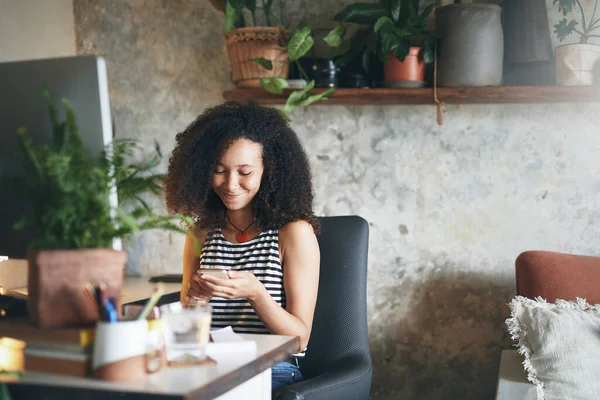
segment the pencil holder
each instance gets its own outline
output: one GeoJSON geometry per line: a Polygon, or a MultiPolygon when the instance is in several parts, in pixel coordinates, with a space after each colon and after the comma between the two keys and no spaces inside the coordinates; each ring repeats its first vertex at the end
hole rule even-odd
{"type": "Polygon", "coordinates": [[[113,322],[97,322],[93,352],[92,365],[93,375],[98,379],[113,381],[136,381],[146,379],[148,373],[153,372],[149,367],[152,363],[148,358],[149,345],[148,328],[148,321],[144,320],[137,320],[113,322]]]}

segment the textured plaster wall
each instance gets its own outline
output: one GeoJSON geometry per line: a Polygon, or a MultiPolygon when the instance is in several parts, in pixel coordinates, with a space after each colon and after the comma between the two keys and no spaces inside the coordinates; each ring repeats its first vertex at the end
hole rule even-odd
{"type": "MultiPolygon", "coordinates": [[[[449,106],[443,127],[437,126],[433,106],[317,106],[294,114],[294,126],[306,146],[313,168],[316,193],[316,212],[321,215],[361,214],[371,225],[368,298],[370,338],[374,367],[372,399],[493,399],[500,351],[510,346],[503,322],[508,313],[506,304],[514,293],[514,258],[526,249],[546,249],[597,255],[600,241],[600,105],[536,105],[449,106]]],[[[159,141],[168,155],[175,135],[206,107],[222,101],[221,91],[231,87],[222,32],[222,17],[204,1],[74,1],[78,53],[106,55],[117,136],[159,141]]],[[[129,245],[129,274],[150,274],[180,271],[183,239],[180,235],[151,232],[129,245]]],[[[309,20],[326,20],[343,5],[341,1],[311,3],[297,2],[309,20]]],[[[154,199],[156,208],[165,208],[162,199],[154,199]]]]}

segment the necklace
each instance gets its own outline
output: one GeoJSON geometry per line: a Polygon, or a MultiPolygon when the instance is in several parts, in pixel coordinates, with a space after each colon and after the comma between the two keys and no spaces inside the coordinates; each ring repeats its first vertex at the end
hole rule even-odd
{"type": "Polygon", "coordinates": [[[241,230],[234,225],[227,214],[226,213],[226,217],[228,221],[238,232],[235,237],[238,242],[243,243],[248,241],[249,239],[249,235],[247,231],[255,222],[255,220],[254,220],[243,230],[241,230]]]}

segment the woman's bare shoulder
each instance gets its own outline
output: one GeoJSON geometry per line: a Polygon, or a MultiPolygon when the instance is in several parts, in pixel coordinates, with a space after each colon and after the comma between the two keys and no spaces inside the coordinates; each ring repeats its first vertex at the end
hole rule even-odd
{"type": "Polygon", "coordinates": [[[282,262],[287,267],[297,265],[309,266],[314,264],[318,269],[318,263],[320,251],[315,232],[312,225],[308,221],[301,220],[288,223],[279,229],[279,245],[280,255],[282,262]]]}
{"type": "Polygon", "coordinates": [[[305,240],[314,240],[315,236],[314,230],[311,224],[304,220],[299,220],[297,221],[289,222],[279,229],[279,237],[280,241],[287,242],[293,242],[305,240]]]}

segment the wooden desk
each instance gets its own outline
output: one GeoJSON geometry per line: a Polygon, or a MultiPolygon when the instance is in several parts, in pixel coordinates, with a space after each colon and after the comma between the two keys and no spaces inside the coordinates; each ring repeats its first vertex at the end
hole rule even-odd
{"type": "MultiPolygon", "coordinates": [[[[97,400],[116,397],[120,399],[186,399],[203,400],[207,399],[230,400],[271,400],[271,367],[299,350],[299,338],[275,335],[242,335],[245,339],[257,341],[257,353],[255,357],[245,358],[235,357],[211,366],[168,368],[149,376],[147,381],[135,383],[120,383],[99,381],[91,378],[80,378],[36,372],[26,372],[19,382],[9,384],[15,400],[41,398],[45,400],[60,399],[74,399],[97,400]]],[[[148,277],[126,277],[123,284],[122,305],[147,299],[156,285],[147,281],[148,277]]],[[[165,294],[178,293],[181,289],[181,283],[165,283],[165,294]]],[[[27,298],[27,287],[10,290],[23,297],[27,298]]]]}
{"type": "MultiPolygon", "coordinates": [[[[146,299],[150,296],[155,286],[156,285],[148,281],[149,277],[125,277],[123,284],[122,294],[121,298],[122,304],[125,304],[141,300],[146,299]]],[[[165,290],[165,294],[180,292],[181,288],[181,283],[163,283],[165,290]]],[[[9,290],[4,293],[9,294],[16,294],[17,296],[26,298],[28,293],[26,286],[9,290]]]]}
{"type": "Polygon", "coordinates": [[[272,335],[253,335],[243,334],[244,339],[253,340],[257,342],[257,355],[244,358],[235,356],[214,365],[172,368],[166,368],[148,377],[147,381],[135,383],[104,382],[90,378],[80,378],[32,372],[26,372],[20,380],[9,385],[11,391],[15,396],[15,400],[24,399],[42,398],[46,400],[57,399],[80,399],[93,400],[118,397],[120,399],[151,399],[206,400],[210,399],[227,400],[241,399],[248,400],[271,400],[271,373],[270,368],[299,350],[299,337],[272,335]]]}

